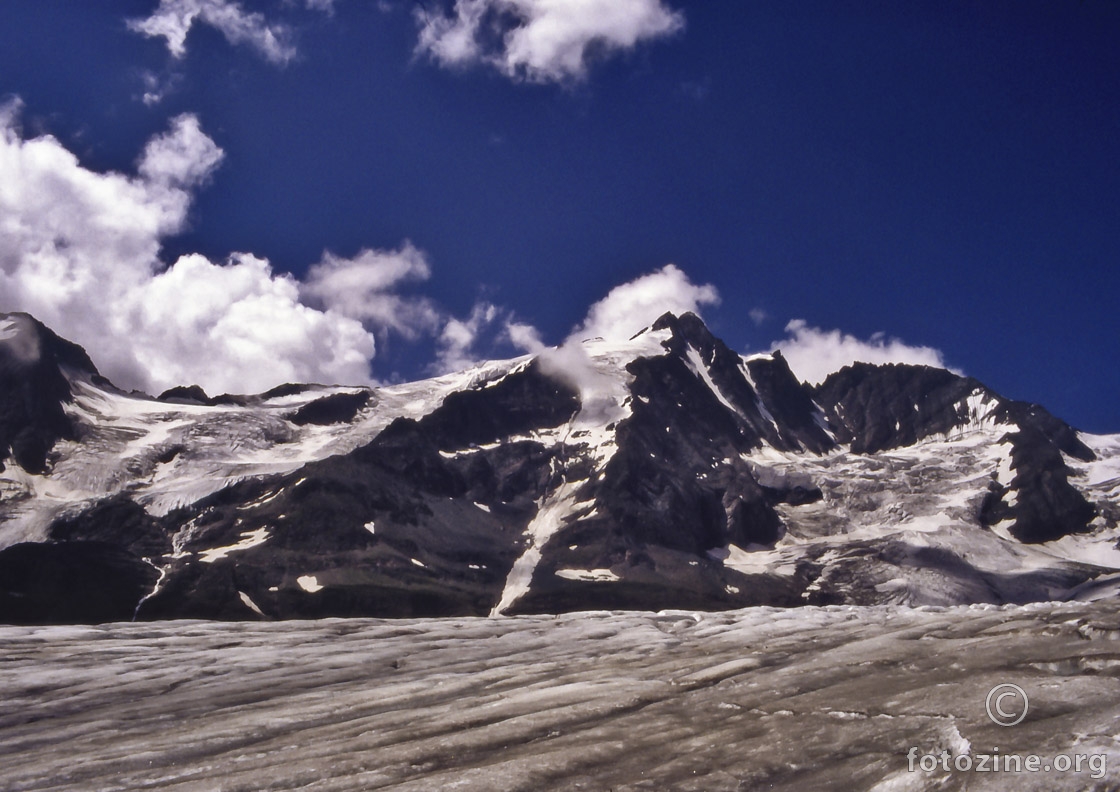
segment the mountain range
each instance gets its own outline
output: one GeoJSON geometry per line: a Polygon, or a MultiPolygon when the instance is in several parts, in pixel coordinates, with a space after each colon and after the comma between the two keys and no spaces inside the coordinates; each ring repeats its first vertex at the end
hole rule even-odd
{"type": "Polygon", "coordinates": [[[368,388],[290,383],[258,395],[209,395],[194,385],[154,396],[123,391],[101,376],[85,351],[26,314],[0,314],[0,623],[87,622],[188,618],[235,620],[365,616],[382,617],[503,615],[591,610],[730,609],[756,605],[1021,603],[1114,597],[1120,586],[1120,435],[1083,434],[1037,405],[1007,399],[975,379],[926,366],[853,364],[814,386],[800,381],[779,352],[744,357],[723,344],[695,314],[665,315],[627,341],[588,340],[419,382],[368,388]]]}

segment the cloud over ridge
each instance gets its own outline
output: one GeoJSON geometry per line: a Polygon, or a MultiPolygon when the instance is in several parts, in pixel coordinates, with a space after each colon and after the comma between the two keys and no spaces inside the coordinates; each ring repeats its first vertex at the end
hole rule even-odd
{"type": "Polygon", "coordinates": [[[583,322],[572,331],[571,339],[599,337],[609,340],[625,340],[649,325],[666,312],[681,314],[687,312],[699,313],[702,305],[718,305],[720,299],[717,289],[709,284],[696,285],[691,282],[686,273],[674,264],[668,264],[658,269],[615,287],[603,298],[591,306],[583,322]]]}
{"type": "Polygon", "coordinates": [[[202,131],[197,117],[188,114],[172,119],[171,130],[150,140],[140,158],[136,175],[88,171],[55,137],[24,139],[18,127],[19,103],[0,109],[0,311],[28,311],[66,337],[88,347],[101,371],[120,386],[156,392],[172,385],[198,383],[211,392],[263,390],[285,380],[358,383],[369,381],[369,361],[375,351],[374,337],[359,321],[332,310],[320,310],[301,303],[299,286],[293,277],[274,273],[267,260],[237,252],[219,264],[193,253],[166,266],[159,260],[161,240],[184,230],[194,190],[208,179],[222,160],[222,150],[202,131]]]}
{"type": "Polygon", "coordinates": [[[793,371],[798,377],[811,383],[820,383],[830,374],[856,362],[863,362],[875,364],[902,363],[947,368],[942,352],[932,347],[910,345],[897,338],[888,338],[884,333],[876,333],[865,341],[836,329],[826,330],[811,326],[803,319],[794,319],[786,325],[787,338],[772,343],[771,350],[780,349],[793,371]]]}
{"type": "Polygon", "coordinates": [[[695,285],[680,268],[673,264],[667,265],[612,288],[607,295],[592,305],[584,319],[558,347],[544,349],[537,332],[524,324],[508,327],[510,338],[529,352],[539,353],[542,370],[580,390],[584,417],[596,415],[605,420],[621,418],[618,395],[612,380],[596,368],[586,350],[584,341],[595,339],[618,342],[628,340],[669,311],[678,315],[687,312],[700,313],[702,306],[719,304],[719,292],[710,284],[695,285]]]}
{"type": "Polygon", "coordinates": [[[424,253],[406,240],[398,250],[382,250],[364,249],[352,258],[345,258],[325,251],[320,262],[312,266],[299,287],[306,302],[365,323],[382,332],[393,331],[409,339],[434,331],[441,322],[440,310],[425,297],[406,297],[395,292],[404,283],[428,280],[432,271],[424,253]]]}

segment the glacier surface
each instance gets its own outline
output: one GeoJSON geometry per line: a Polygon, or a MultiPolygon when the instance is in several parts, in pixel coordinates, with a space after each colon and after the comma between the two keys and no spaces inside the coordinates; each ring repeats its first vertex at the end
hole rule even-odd
{"type": "Polygon", "coordinates": [[[0,627],[0,767],[0,787],[9,792],[37,790],[331,790],[805,790],[1107,790],[1120,786],[1120,625],[1113,605],[1069,601],[1021,606],[757,608],[730,612],[581,612],[557,616],[254,623],[162,622],[86,626],[0,627]],[[909,750],[978,762],[982,754],[1099,757],[1081,770],[1023,772],[927,771],[907,760],[909,750]],[[1030,698],[1025,720],[1003,728],[988,718],[984,702],[993,686],[1018,684],[1030,698]]]}

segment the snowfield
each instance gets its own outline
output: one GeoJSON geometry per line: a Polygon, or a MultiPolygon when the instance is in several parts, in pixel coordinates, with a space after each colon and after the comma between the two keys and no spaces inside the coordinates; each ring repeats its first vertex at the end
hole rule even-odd
{"type": "Polygon", "coordinates": [[[328,396],[363,392],[362,388],[309,385],[292,394],[268,398],[251,405],[207,405],[162,402],[141,394],[125,394],[74,378],[75,401],[63,407],[83,428],[81,442],[61,441],[55,446],[58,458],[48,476],[29,475],[14,465],[0,471],[0,502],[6,510],[0,523],[0,548],[24,541],[43,541],[51,521],[121,492],[128,492],[151,514],[159,517],[245,479],[291,472],[308,463],[350,451],[370,441],[397,417],[421,417],[435,409],[450,392],[499,379],[526,363],[524,358],[478,365],[465,371],[418,382],[387,386],[371,391],[371,402],[349,423],[295,426],[288,420],[294,412],[328,396]]]}
{"type": "Polygon", "coordinates": [[[577,613],[546,617],[245,623],[180,622],[0,628],[0,787],[9,792],[28,790],[489,790],[809,790],[1100,790],[1120,788],[1120,631],[1115,606],[1103,603],[1049,603],[1024,606],[761,608],[721,613],[577,613]],[[985,754],[1101,757],[1081,770],[1024,772],[910,771],[909,749],[977,761],[985,754]],[[1030,699],[1027,717],[1017,726],[999,727],[984,713],[987,693],[1002,682],[1020,686],[1030,699]]]}

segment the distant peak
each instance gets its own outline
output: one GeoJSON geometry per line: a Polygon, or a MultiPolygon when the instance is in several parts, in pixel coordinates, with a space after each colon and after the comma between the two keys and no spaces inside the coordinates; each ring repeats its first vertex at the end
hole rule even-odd
{"type": "Polygon", "coordinates": [[[924,387],[936,386],[959,382],[972,383],[976,386],[983,386],[979,382],[946,369],[922,364],[902,363],[872,363],[857,361],[829,374],[819,387],[823,389],[834,387],[836,382],[855,383],[862,382],[870,377],[879,380],[885,379],[896,382],[911,382],[924,387]]]}
{"type": "Polygon", "coordinates": [[[684,312],[678,315],[671,312],[664,312],[653,324],[651,328],[655,330],[667,329],[688,328],[695,329],[702,328],[706,331],[707,327],[699,316],[692,312],[684,312]]]}
{"type": "Polygon", "coordinates": [[[43,364],[52,364],[95,375],[99,373],[83,348],[60,337],[30,314],[20,312],[0,313],[0,370],[15,370],[43,364]]]}
{"type": "Polygon", "coordinates": [[[675,338],[694,347],[699,351],[707,352],[715,346],[723,346],[721,342],[714,336],[700,317],[693,312],[684,312],[678,316],[670,312],[665,312],[652,326],[652,330],[669,330],[675,338]]]}
{"type": "Polygon", "coordinates": [[[177,403],[194,403],[206,405],[211,403],[211,399],[201,387],[197,385],[190,386],[177,386],[166,390],[157,397],[158,401],[177,403]]]}
{"type": "Polygon", "coordinates": [[[10,314],[0,314],[0,348],[4,358],[17,363],[31,364],[37,361],[41,355],[40,332],[43,326],[26,313],[12,313],[10,314]]]}

